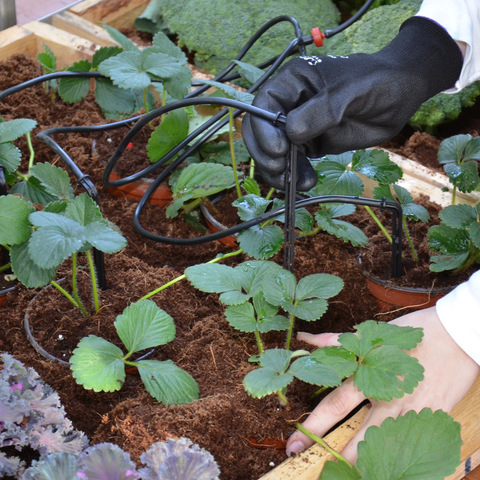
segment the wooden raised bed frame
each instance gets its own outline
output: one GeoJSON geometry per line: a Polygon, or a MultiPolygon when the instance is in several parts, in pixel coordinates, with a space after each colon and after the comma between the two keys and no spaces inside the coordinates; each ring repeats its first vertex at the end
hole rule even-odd
{"type": "MultiPolygon", "coordinates": [[[[52,17],[52,25],[38,22],[30,22],[22,27],[14,26],[0,33],[0,60],[4,60],[16,53],[23,53],[34,57],[43,50],[42,43],[48,45],[57,57],[58,69],[82,59],[91,59],[93,54],[100,46],[115,45],[115,43],[97,22],[102,21],[117,28],[132,27],[134,20],[143,10],[150,0],[86,0],[71,8],[52,17]]],[[[461,450],[462,463],[447,480],[459,480],[480,464],[480,376],[466,396],[453,410],[452,415],[462,426],[462,436],[464,443],[461,450]]],[[[410,160],[391,153],[391,159],[401,166],[405,174],[402,183],[414,196],[423,193],[429,195],[432,200],[442,205],[448,205],[451,200],[451,194],[442,192],[442,187],[448,186],[448,180],[445,175],[438,174],[410,160]]],[[[315,445],[306,451],[286,461],[265,475],[259,480],[317,480],[326,461],[333,458],[322,447],[315,445]]],[[[326,441],[332,448],[341,451],[359,429],[370,407],[366,406],[326,437],[326,441]]],[[[479,191],[466,195],[459,193],[459,197],[463,203],[476,204],[480,199],[479,191]]]]}

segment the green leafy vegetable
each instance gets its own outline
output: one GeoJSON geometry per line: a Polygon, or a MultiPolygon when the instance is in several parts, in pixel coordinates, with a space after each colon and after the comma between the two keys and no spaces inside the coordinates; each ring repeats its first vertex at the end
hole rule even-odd
{"type": "Polygon", "coordinates": [[[128,351],[125,356],[121,349],[104,339],[93,335],[83,338],[74,351],[70,361],[73,375],[77,382],[87,389],[110,392],[120,390],[125,380],[125,365],[136,366],[148,392],[159,401],[167,405],[172,405],[188,403],[199,398],[198,385],[190,375],[170,361],[145,360],[131,361],[127,360],[131,355],[144,349],[166,344],[175,338],[175,326],[172,318],[152,301],[145,300],[133,304],[126,308],[114,323],[117,333],[128,351]]]}

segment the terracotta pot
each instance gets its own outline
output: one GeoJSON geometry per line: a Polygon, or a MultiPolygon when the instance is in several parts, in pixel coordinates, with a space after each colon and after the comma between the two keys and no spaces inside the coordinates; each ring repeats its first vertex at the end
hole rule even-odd
{"type": "MultiPolygon", "coordinates": [[[[211,233],[215,233],[226,229],[228,228],[215,219],[206,206],[203,202],[200,206],[201,211],[205,219],[208,228],[211,233]]],[[[219,239],[218,241],[225,245],[229,246],[233,248],[238,248],[237,240],[235,235],[231,235],[219,239]]]]}
{"type": "Polygon", "coordinates": [[[434,306],[438,300],[455,288],[454,286],[450,287],[434,288],[425,288],[407,287],[394,285],[391,281],[384,280],[369,273],[362,265],[361,256],[359,260],[360,269],[365,277],[368,289],[372,295],[374,295],[382,312],[384,312],[396,307],[406,307],[418,310],[434,306]]]}
{"type": "MultiPolygon", "coordinates": [[[[126,185],[118,187],[112,187],[108,188],[109,193],[116,197],[121,198],[127,197],[133,200],[140,201],[150,186],[153,180],[147,178],[143,178],[126,185]]],[[[163,206],[169,203],[172,198],[172,193],[170,187],[166,184],[161,183],[149,199],[148,202],[156,205],[163,206]]],[[[121,178],[117,173],[112,172],[109,179],[111,181],[119,180],[121,178]]]]}

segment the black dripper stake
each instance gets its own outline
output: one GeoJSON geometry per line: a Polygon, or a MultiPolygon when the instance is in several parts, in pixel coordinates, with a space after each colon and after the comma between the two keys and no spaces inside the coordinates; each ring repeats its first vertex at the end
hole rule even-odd
{"type": "Polygon", "coordinates": [[[294,254],[295,232],[295,210],[296,202],[297,162],[297,146],[291,143],[289,153],[287,157],[287,164],[285,174],[285,212],[284,235],[284,257],[283,268],[293,273],[294,267],[294,254]]]}

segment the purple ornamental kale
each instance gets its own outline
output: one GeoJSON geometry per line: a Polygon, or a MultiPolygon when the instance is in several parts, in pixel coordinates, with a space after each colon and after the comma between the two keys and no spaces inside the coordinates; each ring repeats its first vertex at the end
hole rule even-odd
{"type": "Polygon", "coordinates": [[[141,456],[141,461],[148,466],[140,470],[140,475],[143,480],[218,480],[220,472],[219,468],[211,454],[186,438],[182,438],[175,440],[168,438],[166,443],[162,442],[157,442],[151,446],[151,448],[141,456]]]}
{"type": "Polygon", "coordinates": [[[0,375],[0,476],[5,475],[15,476],[23,469],[24,465],[17,457],[6,457],[1,448],[13,445],[19,452],[23,447],[28,446],[36,450],[42,455],[55,452],[64,452],[74,454],[81,452],[87,446],[87,440],[83,432],[74,430],[70,422],[66,417],[57,393],[42,381],[34,369],[28,368],[8,354],[1,354],[4,365],[0,375]]]}

